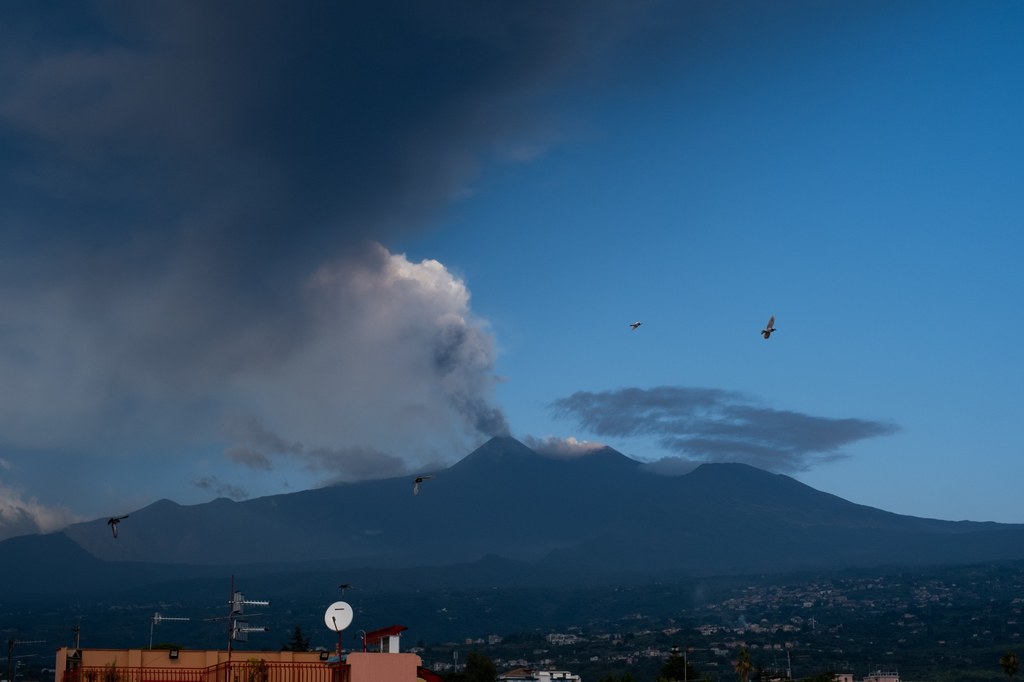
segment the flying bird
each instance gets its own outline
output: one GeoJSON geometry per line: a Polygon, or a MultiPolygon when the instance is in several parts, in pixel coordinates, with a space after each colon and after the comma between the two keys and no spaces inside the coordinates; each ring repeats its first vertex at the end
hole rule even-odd
{"type": "Polygon", "coordinates": [[[112,517],[108,519],[107,523],[111,528],[113,537],[116,539],[118,536],[118,525],[120,521],[128,517],[130,515],[126,515],[118,517],[112,517]]]}
{"type": "Polygon", "coordinates": [[[413,494],[418,496],[420,483],[426,480],[433,478],[433,475],[422,475],[415,478],[413,485],[413,494]]]}
{"type": "Polygon", "coordinates": [[[642,321],[636,321],[632,323],[628,326],[633,330],[636,330],[638,327],[642,325],[642,321]]]}
{"type": "Polygon", "coordinates": [[[766,341],[770,337],[771,333],[775,332],[774,324],[775,320],[774,315],[770,317],[770,318],[765,328],[760,332],[766,341]]]}

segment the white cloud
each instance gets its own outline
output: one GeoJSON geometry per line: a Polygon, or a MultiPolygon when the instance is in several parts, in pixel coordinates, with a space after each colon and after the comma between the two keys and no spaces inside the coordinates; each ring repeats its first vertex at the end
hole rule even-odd
{"type": "Polygon", "coordinates": [[[415,263],[374,243],[357,257],[342,259],[320,268],[309,280],[303,299],[310,327],[305,344],[294,349],[285,362],[237,378],[230,403],[243,418],[234,421],[232,457],[251,466],[267,467],[274,461],[301,460],[307,468],[338,478],[404,474],[406,468],[398,457],[421,463],[437,453],[460,453],[478,438],[507,433],[504,415],[493,406],[495,343],[485,321],[471,314],[469,288],[435,259],[415,263]]]}
{"type": "Polygon", "coordinates": [[[571,458],[584,456],[605,447],[602,443],[584,440],[580,441],[573,437],[562,438],[550,435],[543,438],[528,436],[524,438],[524,443],[537,452],[546,455],[562,458],[571,458]]]}
{"type": "Polygon", "coordinates": [[[21,492],[10,486],[0,483],[0,540],[21,535],[51,532],[64,527],[70,523],[81,520],[67,509],[58,507],[49,507],[40,503],[34,498],[24,498],[21,492]]]}

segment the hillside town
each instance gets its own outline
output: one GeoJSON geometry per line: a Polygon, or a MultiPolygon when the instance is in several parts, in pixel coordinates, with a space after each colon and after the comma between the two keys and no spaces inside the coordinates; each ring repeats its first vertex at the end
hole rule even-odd
{"type": "MultiPolygon", "coordinates": [[[[628,679],[655,682],[670,662],[682,660],[682,678],[712,682],[731,682],[737,678],[736,663],[744,651],[749,656],[751,680],[821,680],[840,673],[839,682],[890,682],[898,676],[908,680],[1005,679],[999,659],[1021,642],[1021,610],[1024,606],[1024,566],[1012,565],[891,573],[865,572],[791,580],[736,578],[720,581],[641,586],[581,594],[582,601],[612,615],[602,618],[587,610],[574,610],[576,624],[438,640],[424,636],[434,628],[389,626],[346,639],[345,654],[354,656],[353,673],[380,658],[361,658],[363,653],[400,653],[420,668],[447,680],[465,680],[466,671],[485,661],[497,680],[544,679],[601,682],[628,679]],[[684,596],[702,593],[702,602],[681,607],[684,596]]],[[[14,682],[51,682],[60,666],[46,665],[49,645],[63,636],[41,630],[11,638],[12,673],[3,677],[14,682]]],[[[522,595],[489,590],[485,602],[479,592],[449,593],[446,598],[452,613],[485,610],[494,615],[485,622],[513,624],[504,614],[522,595]]],[[[149,623],[150,646],[179,648],[182,656],[218,641],[191,639],[194,629],[161,622],[153,640],[153,622],[149,623]]],[[[309,634],[281,644],[282,649],[311,650],[316,656],[313,665],[330,664],[334,646],[319,633],[321,626],[302,627],[309,634]]],[[[119,619],[136,619],[140,606],[106,607],[86,619],[106,622],[114,633],[119,619]]],[[[237,645],[234,655],[240,662],[264,656],[268,635],[260,633],[237,645]]],[[[308,603],[284,601],[280,609],[294,616],[310,609],[308,603]]],[[[133,637],[92,632],[89,641],[131,641],[133,637]]],[[[23,615],[0,603],[0,620],[16,623],[23,615]]],[[[358,628],[375,618],[360,608],[358,628]]],[[[211,653],[202,662],[204,666],[223,664],[211,653]]],[[[406,608],[404,613],[419,621],[423,612],[406,608]]],[[[73,645],[68,651],[91,649],[73,645]]],[[[150,654],[142,648],[138,660],[150,654]]]]}
{"type": "Polygon", "coordinates": [[[986,670],[994,679],[1001,675],[998,659],[1008,647],[1020,642],[1024,588],[1019,572],[977,571],[965,569],[952,573],[849,576],[841,579],[737,587],[734,594],[670,618],[636,611],[613,623],[609,622],[545,633],[522,633],[509,637],[493,635],[414,649],[437,670],[451,673],[459,668],[450,653],[471,650],[485,652],[499,669],[539,669],[562,668],[590,673],[602,671],[656,670],[673,656],[681,655],[702,680],[734,680],[734,663],[740,651],[749,651],[757,675],[767,679],[803,679],[841,673],[853,679],[875,679],[879,670],[909,671],[915,679],[925,679],[937,668],[986,670]]]}

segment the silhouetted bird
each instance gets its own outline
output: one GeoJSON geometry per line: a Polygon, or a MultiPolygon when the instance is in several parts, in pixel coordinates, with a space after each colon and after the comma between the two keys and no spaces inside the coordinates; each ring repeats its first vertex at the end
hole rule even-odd
{"type": "Polygon", "coordinates": [[[118,536],[118,526],[119,522],[123,519],[128,518],[129,515],[125,515],[118,517],[112,517],[108,519],[107,523],[111,528],[113,536],[116,539],[118,536]]]}
{"type": "Polygon", "coordinates": [[[636,330],[638,327],[642,325],[642,321],[637,321],[629,325],[632,330],[636,330]]]}
{"type": "Polygon", "coordinates": [[[415,478],[413,485],[413,494],[418,496],[420,483],[426,480],[433,478],[433,475],[422,475],[415,478]]]}
{"type": "Polygon", "coordinates": [[[769,339],[771,333],[775,332],[774,324],[775,320],[774,315],[770,317],[765,329],[763,329],[761,333],[766,340],[769,339]]]}

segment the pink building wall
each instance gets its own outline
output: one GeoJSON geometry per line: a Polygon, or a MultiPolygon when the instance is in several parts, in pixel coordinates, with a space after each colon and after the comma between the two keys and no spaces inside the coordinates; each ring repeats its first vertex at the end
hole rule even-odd
{"type": "MultiPolygon", "coordinates": [[[[350,652],[346,657],[347,664],[339,681],[335,670],[320,660],[320,652],[260,651],[234,651],[231,657],[231,675],[239,682],[416,682],[418,669],[422,662],[418,655],[407,653],[350,652]],[[265,663],[268,671],[262,676],[254,675],[252,665],[265,663]]],[[[215,682],[227,674],[228,655],[226,651],[178,650],[177,657],[172,659],[167,649],[79,649],[80,661],[74,661],[81,671],[92,670],[92,678],[66,674],[70,657],[76,652],[66,647],[57,650],[55,665],[55,682],[65,682],[66,675],[70,682],[215,682]],[[116,680],[104,680],[104,672],[112,667],[116,672],[116,680]]]]}

